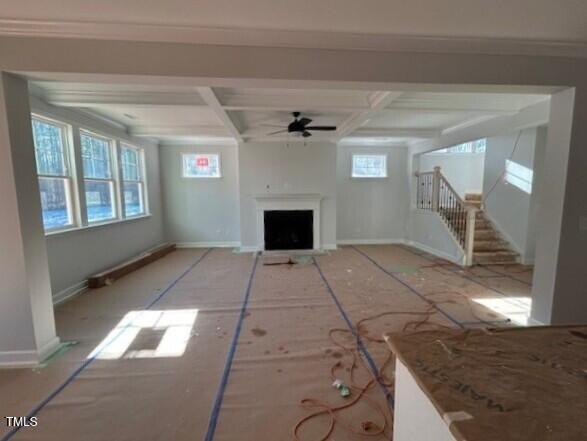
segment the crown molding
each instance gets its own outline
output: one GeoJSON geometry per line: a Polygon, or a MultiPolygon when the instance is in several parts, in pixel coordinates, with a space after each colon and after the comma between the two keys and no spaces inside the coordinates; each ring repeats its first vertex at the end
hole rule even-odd
{"type": "Polygon", "coordinates": [[[275,47],[393,52],[475,53],[479,54],[546,56],[581,58],[587,58],[587,41],[560,41],[484,38],[471,38],[424,36],[415,36],[317,31],[302,31],[215,28],[157,24],[145,24],[114,22],[90,22],[46,21],[0,18],[0,36],[42,37],[59,38],[93,39],[183,43],[240,46],[275,47]]]}

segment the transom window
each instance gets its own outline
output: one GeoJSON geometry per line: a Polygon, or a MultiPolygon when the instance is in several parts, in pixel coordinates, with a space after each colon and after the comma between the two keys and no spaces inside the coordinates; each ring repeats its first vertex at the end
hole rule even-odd
{"type": "Polygon", "coordinates": [[[221,178],[220,158],[220,154],[183,154],[182,157],[183,173],[183,177],[194,178],[221,178]]]}
{"type": "Polygon", "coordinates": [[[115,194],[115,180],[112,173],[112,140],[83,131],[80,135],[81,152],[82,154],[87,216],[89,223],[100,222],[111,220],[117,217],[115,194]]]}
{"type": "Polygon", "coordinates": [[[486,153],[486,138],[481,139],[477,140],[460,144],[442,149],[436,150],[429,154],[463,154],[486,153]]]}
{"type": "Polygon", "coordinates": [[[69,147],[67,143],[66,126],[34,116],[32,122],[35,150],[44,228],[49,231],[72,227],[74,223],[74,209],[72,195],[72,176],[69,164],[69,147]]]}
{"type": "Polygon", "coordinates": [[[387,155],[369,155],[357,154],[352,156],[352,172],[351,176],[354,178],[387,178],[387,155]]]}
{"type": "Polygon", "coordinates": [[[133,147],[122,143],[120,152],[123,185],[124,207],[126,217],[138,216],[145,213],[144,183],[142,177],[143,173],[142,168],[143,161],[141,151],[133,147]]]}

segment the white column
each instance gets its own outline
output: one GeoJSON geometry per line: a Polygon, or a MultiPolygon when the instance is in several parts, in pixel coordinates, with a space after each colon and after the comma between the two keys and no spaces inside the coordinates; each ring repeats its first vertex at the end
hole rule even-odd
{"type": "Polygon", "coordinates": [[[0,84],[0,367],[7,366],[35,365],[53,351],[59,343],[55,329],[46,246],[41,216],[40,196],[36,171],[30,115],[28,89],[26,81],[12,75],[2,73],[0,84]]]}
{"type": "Polygon", "coordinates": [[[551,102],[550,122],[548,128],[547,143],[542,174],[536,177],[535,188],[538,198],[537,240],[533,287],[532,318],[544,324],[573,323],[587,323],[587,273],[586,269],[587,255],[587,124],[587,90],[568,89],[553,95],[551,102]]]}
{"type": "Polygon", "coordinates": [[[469,206],[466,210],[466,218],[465,241],[465,266],[472,266],[473,264],[474,245],[475,239],[476,220],[477,208],[469,206]]]}

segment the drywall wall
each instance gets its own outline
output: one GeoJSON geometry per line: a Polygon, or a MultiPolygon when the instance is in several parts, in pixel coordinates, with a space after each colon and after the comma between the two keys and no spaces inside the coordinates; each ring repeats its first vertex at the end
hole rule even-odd
{"type": "Polygon", "coordinates": [[[419,161],[420,166],[419,171],[424,172],[433,171],[435,166],[441,166],[441,172],[447,179],[451,185],[460,196],[464,198],[466,193],[481,193],[483,189],[484,159],[485,153],[458,153],[446,154],[428,153],[420,156],[419,161]]]}
{"type": "Polygon", "coordinates": [[[241,243],[243,248],[248,249],[257,247],[257,237],[256,224],[257,220],[255,195],[264,194],[318,194],[322,195],[321,208],[321,241],[323,247],[333,247],[336,242],[336,161],[337,149],[336,144],[327,142],[313,142],[306,145],[301,141],[288,142],[246,143],[239,146],[240,211],[241,231],[241,243]]]}
{"type": "Polygon", "coordinates": [[[114,137],[144,148],[145,154],[146,179],[148,190],[148,200],[150,216],[121,222],[70,231],[46,236],[51,283],[54,300],[59,300],[74,292],[81,287],[88,276],[114,265],[165,241],[161,209],[160,176],[158,146],[144,140],[132,138],[123,131],[85,114],[51,106],[32,96],[31,106],[32,112],[71,124],[73,130],[83,127],[105,135],[114,137]]]}
{"type": "Polygon", "coordinates": [[[337,163],[337,243],[380,243],[400,241],[406,237],[406,224],[409,212],[409,193],[407,171],[407,147],[372,147],[341,144],[338,146],[337,163]],[[369,154],[387,154],[388,177],[379,179],[368,179],[351,178],[352,157],[354,153],[369,154]]]}
{"type": "Polygon", "coordinates": [[[444,258],[448,260],[459,264],[463,264],[464,253],[445,223],[438,214],[430,211],[420,210],[411,208],[407,229],[408,233],[407,243],[426,251],[444,258]]]}
{"type": "Polygon", "coordinates": [[[531,128],[501,136],[495,136],[487,139],[487,147],[485,159],[485,168],[483,188],[486,214],[500,232],[521,255],[523,263],[533,263],[534,255],[535,241],[533,237],[528,237],[528,229],[530,214],[530,207],[531,195],[506,182],[503,177],[506,160],[510,159],[514,162],[530,169],[534,169],[534,155],[537,138],[537,128],[531,128]]]}
{"type": "Polygon", "coordinates": [[[180,246],[238,246],[240,242],[240,228],[238,180],[238,146],[234,145],[205,146],[173,145],[160,147],[163,204],[166,235],[169,241],[176,242],[180,246]],[[182,155],[186,153],[219,153],[221,160],[221,178],[182,178],[182,155]]]}

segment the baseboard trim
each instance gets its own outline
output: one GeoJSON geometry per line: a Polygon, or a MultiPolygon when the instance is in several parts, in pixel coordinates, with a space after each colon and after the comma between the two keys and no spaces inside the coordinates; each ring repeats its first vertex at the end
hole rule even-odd
{"type": "Polygon", "coordinates": [[[51,355],[59,348],[60,344],[60,339],[56,336],[38,350],[39,363],[43,361],[51,355]]]}
{"type": "Polygon", "coordinates": [[[241,248],[241,242],[222,242],[177,242],[176,245],[177,248],[241,248]]]}
{"type": "Polygon", "coordinates": [[[239,248],[239,252],[244,253],[252,253],[260,251],[258,250],[260,249],[256,246],[240,246],[239,248]]]}
{"type": "Polygon", "coordinates": [[[53,297],[53,303],[55,306],[65,302],[76,296],[85,292],[88,288],[88,280],[84,280],[67,288],[57,293],[53,297]]]}
{"type": "Polygon", "coordinates": [[[324,250],[336,250],[338,248],[336,243],[332,244],[324,244],[322,248],[324,250]]]}
{"type": "Polygon", "coordinates": [[[545,324],[540,321],[535,319],[531,317],[528,317],[528,326],[546,326],[545,324]]]}
{"type": "Polygon", "coordinates": [[[29,368],[38,366],[59,347],[60,341],[58,337],[55,337],[38,350],[8,351],[4,351],[0,352],[0,368],[4,369],[11,368],[29,368]]]}
{"type": "Polygon", "coordinates": [[[455,256],[433,248],[418,242],[410,240],[406,240],[405,244],[426,252],[436,256],[447,260],[458,265],[463,265],[463,256],[459,257],[455,256]]]}
{"type": "Polygon", "coordinates": [[[403,244],[407,243],[405,239],[342,239],[337,241],[337,245],[376,245],[397,244],[403,244]]]}

